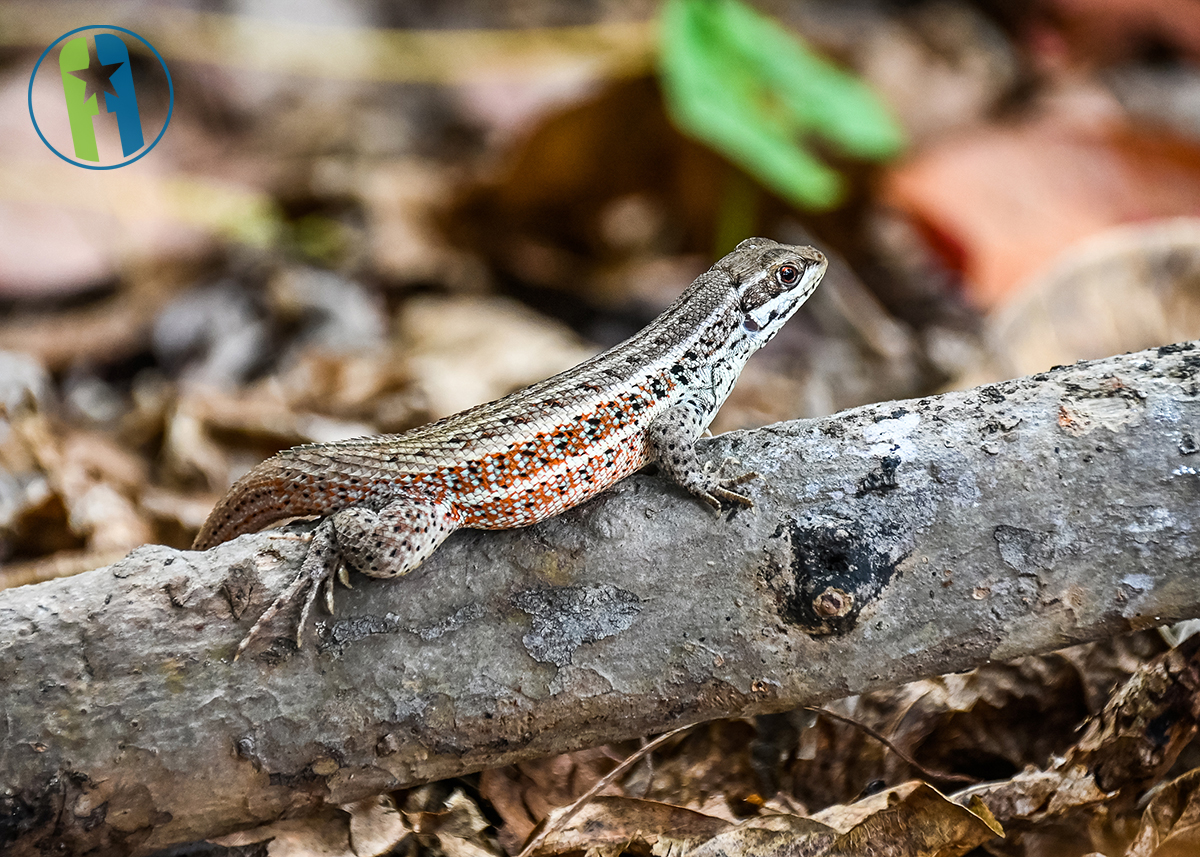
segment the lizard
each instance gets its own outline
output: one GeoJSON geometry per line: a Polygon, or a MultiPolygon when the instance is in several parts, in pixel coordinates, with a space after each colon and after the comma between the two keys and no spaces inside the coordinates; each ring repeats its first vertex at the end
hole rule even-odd
{"type": "Polygon", "coordinates": [[[752,499],[735,489],[759,474],[723,478],[726,465],[701,464],[693,447],[729,395],[749,357],[773,338],[818,286],[828,263],[817,249],[754,238],[745,240],[694,281],[667,309],[634,336],[569,370],[496,400],[402,433],[296,446],[281,452],[252,468],[211,511],[192,547],[200,551],[286,519],[320,515],[298,575],[258,619],[238,647],[234,660],[280,611],[302,605],[295,640],[299,648],[311,610],[321,593],[332,614],[334,577],[349,586],[348,567],[373,578],[394,578],[416,569],[454,530],[520,528],[568,510],[653,462],[664,475],[720,513],[723,501],[753,507],[752,499]]]}

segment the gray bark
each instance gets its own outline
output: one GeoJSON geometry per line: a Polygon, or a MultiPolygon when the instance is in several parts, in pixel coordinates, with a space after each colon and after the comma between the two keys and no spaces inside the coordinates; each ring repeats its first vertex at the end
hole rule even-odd
{"type": "Polygon", "coordinates": [[[716,515],[655,476],[641,473],[579,509],[524,531],[458,533],[415,573],[393,582],[358,578],[298,654],[282,641],[230,661],[240,637],[298,569],[304,542],[265,534],[244,537],[203,554],[147,546],[107,569],[0,593],[0,851],[21,855],[61,846],[71,852],[142,853],[398,787],[719,717],[775,711],[1199,615],[1196,561],[1200,551],[1200,342],[1067,367],[1003,384],[722,436],[702,444],[701,455],[720,462],[729,454],[764,477],[749,486],[758,508],[716,515]]]}

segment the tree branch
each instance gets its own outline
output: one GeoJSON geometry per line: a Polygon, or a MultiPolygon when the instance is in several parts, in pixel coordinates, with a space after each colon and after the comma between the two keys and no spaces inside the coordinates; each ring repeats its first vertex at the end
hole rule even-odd
{"type": "Polygon", "coordinates": [[[723,436],[705,444],[701,454],[719,462],[730,454],[765,477],[749,486],[758,508],[717,516],[653,475],[638,475],[581,508],[527,530],[457,533],[419,570],[399,581],[358,580],[299,654],[282,642],[231,663],[237,641],[297,570],[305,543],[269,534],[247,536],[203,554],[147,546],[104,570],[0,593],[0,708],[0,850],[20,856],[59,846],[73,852],[142,853],[411,784],[730,715],[777,711],[1200,614],[1200,530],[1200,342],[1058,369],[993,386],[723,436]]]}

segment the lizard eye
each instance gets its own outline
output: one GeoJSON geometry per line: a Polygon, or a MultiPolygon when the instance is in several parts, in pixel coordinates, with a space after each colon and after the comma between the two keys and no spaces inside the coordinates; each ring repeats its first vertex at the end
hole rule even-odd
{"type": "Polygon", "coordinates": [[[777,270],[776,274],[776,278],[780,284],[787,286],[791,286],[798,282],[800,276],[800,272],[795,266],[789,265],[784,265],[777,270]]]}

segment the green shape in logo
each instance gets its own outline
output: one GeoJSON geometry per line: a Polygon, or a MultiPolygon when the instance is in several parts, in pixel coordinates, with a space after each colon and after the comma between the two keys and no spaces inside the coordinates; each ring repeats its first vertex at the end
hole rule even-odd
{"type": "MultiPolygon", "coordinates": [[[[113,25],[91,25],[75,28],[56,39],[40,55],[29,78],[27,101],[31,122],[40,139],[54,155],[75,166],[91,170],[109,170],[133,164],[154,148],[164,135],[173,113],[175,95],[170,73],[162,56],[152,45],[132,30],[113,25]],[[158,65],[157,71],[151,62],[142,61],[138,88],[148,84],[151,94],[165,83],[168,108],[156,135],[147,144],[134,79],[133,58],[128,47],[136,44],[153,56],[158,65]],[[34,86],[41,69],[44,82],[53,85],[54,56],[56,51],[63,102],[52,97],[53,88],[42,88],[42,110],[54,118],[51,126],[55,136],[65,137],[60,104],[65,104],[72,145],[67,147],[64,139],[56,146],[46,135],[35,112],[34,86]],[[94,126],[96,117],[113,113],[124,160],[106,164],[101,147],[112,148],[106,132],[112,127],[106,120],[99,132],[94,126]]],[[[152,111],[151,120],[158,121],[157,111],[152,111]]]]}
{"type": "Polygon", "coordinates": [[[87,96],[87,82],[71,73],[87,69],[90,63],[87,36],[80,36],[65,43],[60,52],[59,63],[75,154],[78,159],[99,162],[99,156],[92,118],[99,113],[97,93],[87,96]]]}

